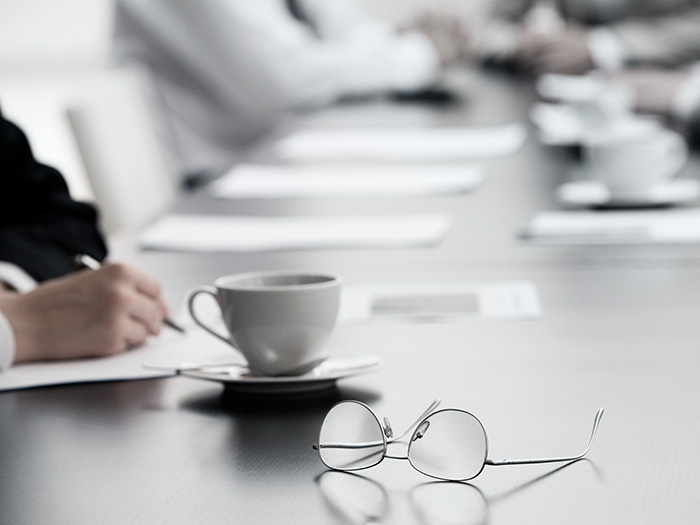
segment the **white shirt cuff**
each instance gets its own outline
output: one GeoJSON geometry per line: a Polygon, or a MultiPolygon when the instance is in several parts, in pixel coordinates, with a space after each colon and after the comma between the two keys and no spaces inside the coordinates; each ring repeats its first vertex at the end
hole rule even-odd
{"type": "Polygon", "coordinates": [[[605,71],[617,71],[624,67],[626,59],[626,54],[622,45],[619,40],[611,30],[601,27],[593,29],[588,32],[588,48],[593,62],[596,67],[605,71]]]}
{"type": "Polygon", "coordinates": [[[0,371],[4,370],[10,367],[14,360],[16,347],[14,332],[7,318],[0,312],[0,371]]]}
{"type": "Polygon", "coordinates": [[[680,85],[675,94],[672,103],[671,112],[673,117],[678,120],[684,122],[690,121],[700,108],[700,63],[696,63],[691,69],[691,75],[680,85]]]}
{"type": "Polygon", "coordinates": [[[516,51],[518,46],[518,31],[513,25],[497,22],[491,22],[476,39],[480,56],[485,59],[494,59],[498,61],[506,60],[512,57],[516,51]]]}
{"type": "Polygon", "coordinates": [[[20,267],[12,263],[0,261],[0,282],[4,282],[20,293],[27,293],[35,289],[37,285],[37,281],[30,276],[20,267]]]}

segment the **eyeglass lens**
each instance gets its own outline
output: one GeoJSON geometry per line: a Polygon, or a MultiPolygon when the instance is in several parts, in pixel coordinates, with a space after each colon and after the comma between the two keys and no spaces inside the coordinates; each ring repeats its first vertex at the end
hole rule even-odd
{"type": "MultiPolygon", "coordinates": [[[[487,438],[482,425],[476,417],[465,411],[454,409],[447,409],[433,413],[418,424],[409,442],[408,455],[409,461],[416,470],[431,477],[447,480],[466,480],[477,476],[484,467],[487,453],[487,438]]],[[[339,470],[357,470],[374,466],[382,460],[386,449],[386,442],[381,425],[371,410],[362,404],[354,402],[343,402],[334,406],[324,420],[319,437],[319,453],[322,460],[328,467],[339,470]]]]}
{"type": "Polygon", "coordinates": [[[319,453],[322,461],[330,468],[341,470],[357,470],[367,468],[378,464],[383,458],[386,446],[383,431],[379,422],[372,412],[366,407],[353,401],[336,404],[327,415],[321,428],[319,440],[319,453]]]}
{"type": "Polygon", "coordinates": [[[477,476],[483,469],[487,453],[487,438],[482,425],[476,417],[469,413],[461,410],[448,409],[433,413],[421,422],[416,428],[410,441],[408,454],[409,460],[415,469],[429,476],[447,480],[466,480],[477,476]]]}

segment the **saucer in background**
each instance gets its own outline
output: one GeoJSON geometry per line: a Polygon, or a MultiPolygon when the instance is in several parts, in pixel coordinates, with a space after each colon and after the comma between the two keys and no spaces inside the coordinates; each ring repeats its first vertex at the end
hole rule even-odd
{"type": "Polygon", "coordinates": [[[626,134],[632,132],[653,130],[661,126],[659,119],[652,117],[642,117],[630,114],[622,116],[606,125],[592,128],[584,123],[578,111],[570,105],[561,103],[537,103],[530,108],[530,119],[538,130],[539,139],[543,144],[551,146],[579,146],[587,137],[594,136],[599,132],[626,134]]]}
{"type": "Polygon", "coordinates": [[[664,185],[651,189],[646,196],[637,195],[628,197],[616,195],[612,197],[609,191],[600,181],[592,179],[575,181],[563,184],[556,190],[556,196],[559,201],[568,205],[587,206],[622,207],[642,207],[681,204],[697,200],[700,196],[700,182],[694,179],[676,178],[664,185]]]}

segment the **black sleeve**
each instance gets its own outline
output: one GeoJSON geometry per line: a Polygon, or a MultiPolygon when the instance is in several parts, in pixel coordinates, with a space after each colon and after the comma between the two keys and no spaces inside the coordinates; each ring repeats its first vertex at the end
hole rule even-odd
{"type": "Polygon", "coordinates": [[[26,136],[18,127],[6,120],[0,112],[0,260],[13,263],[21,267],[31,276],[40,281],[70,273],[75,269],[72,260],[75,254],[86,253],[101,261],[106,257],[106,246],[97,226],[97,212],[92,206],[72,200],[62,175],[57,170],[36,162],[26,136]]]}

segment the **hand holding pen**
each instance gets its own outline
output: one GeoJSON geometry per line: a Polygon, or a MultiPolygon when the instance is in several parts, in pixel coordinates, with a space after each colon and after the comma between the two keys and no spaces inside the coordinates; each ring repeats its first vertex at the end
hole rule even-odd
{"type": "MultiPolygon", "coordinates": [[[[84,268],[94,270],[99,270],[102,266],[99,262],[92,257],[88,255],[84,254],[80,254],[75,256],[74,261],[77,268],[84,268]]],[[[179,332],[184,334],[185,330],[173,321],[167,317],[162,321],[165,325],[179,332]]]]}

